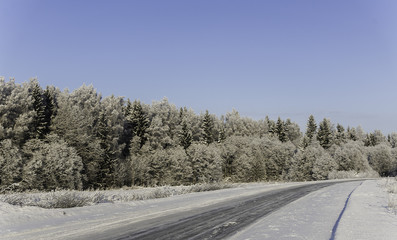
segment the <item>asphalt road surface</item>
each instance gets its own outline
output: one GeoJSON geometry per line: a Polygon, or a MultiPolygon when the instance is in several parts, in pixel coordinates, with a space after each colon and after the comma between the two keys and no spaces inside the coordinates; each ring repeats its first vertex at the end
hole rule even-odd
{"type": "Polygon", "coordinates": [[[142,240],[165,239],[223,239],[234,234],[238,230],[247,226],[260,218],[265,216],[298,199],[314,191],[338,183],[334,182],[324,182],[320,183],[274,190],[251,196],[235,199],[226,203],[220,203],[189,211],[134,223],[125,227],[119,228],[89,237],[95,239],[116,239],[123,240],[138,239],[142,240]]]}

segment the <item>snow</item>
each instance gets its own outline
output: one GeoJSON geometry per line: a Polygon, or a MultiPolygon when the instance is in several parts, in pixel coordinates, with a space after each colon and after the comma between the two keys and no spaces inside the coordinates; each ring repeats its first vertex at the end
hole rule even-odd
{"type": "Polygon", "coordinates": [[[343,183],[324,188],[310,194],[259,220],[253,224],[232,236],[229,240],[280,239],[330,239],[332,235],[332,230],[338,220],[340,214],[343,213],[337,226],[335,239],[340,240],[345,240],[358,239],[362,240],[385,239],[397,239],[397,216],[386,208],[387,204],[387,193],[380,186],[377,180],[367,180],[362,183],[356,182],[343,183]],[[346,203],[346,208],[343,212],[343,210],[346,203]],[[349,199],[347,197],[352,193],[349,199]]]}
{"type": "Polygon", "coordinates": [[[261,219],[252,225],[238,233],[229,239],[237,240],[244,239],[330,239],[332,229],[345,203],[346,198],[354,188],[360,184],[360,182],[349,182],[334,185],[314,192],[304,197],[261,219]]]}
{"type": "MultiPolygon", "coordinates": [[[[354,190],[339,223],[336,233],[336,239],[397,239],[397,216],[392,212],[387,210],[387,193],[379,185],[376,180],[366,180],[360,186],[360,182],[353,182],[337,184],[312,193],[259,220],[230,238],[233,239],[330,239],[332,229],[344,206],[348,195],[354,190]]],[[[174,196],[168,198],[116,203],[104,203],[92,206],[66,209],[44,209],[36,207],[25,207],[15,206],[0,202],[0,239],[81,239],[93,232],[105,231],[117,227],[125,226],[131,223],[175,213],[191,210],[196,208],[229,200],[236,197],[247,196],[275,189],[285,188],[291,186],[310,183],[288,183],[286,184],[247,184],[236,188],[174,196]]]]}
{"type": "Polygon", "coordinates": [[[380,240],[397,239],[397,215],[387,209],[388,203],[388,193],[381,187],[379,181],[365,181],[362,185],[357,188],[352,195],[338,227],[336,234],[336,239],[340,240],[361,239],[375,239],[380,240]]]}
{"type": "Polygon", "coordinates": [[[175,213],[186,211],[229,200],[233,198],[251,195],[266,191],[297,185],[303,183],[273,184],[261,184],[245,184],[240,187],[209,192],[193,193],[183,195],[173,196],[168,198],[116,203],[104,203],[92,206],[64,209],[44,209],[37,207],[23,207],[15,206],[0,202],[0,239],[63,239],[80,238],[93,232],[104,231],[116,227],[120,227],[131,223],[175,213]]]}

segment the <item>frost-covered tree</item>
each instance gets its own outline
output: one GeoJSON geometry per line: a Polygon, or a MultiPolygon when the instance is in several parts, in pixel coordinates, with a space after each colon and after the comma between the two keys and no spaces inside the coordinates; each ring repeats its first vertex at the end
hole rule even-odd
{"type": "Polygon", "coordinates": [[[334,141],[333,136],[332,124],[331,124],[330,120],[324,118],[322,122],[320,122],[318,131],[317,135],[317,139],[322,147],[325,149],[326,149],[330,148],[334,141]]]}
{"type": "Polygon", "coordinates": [[[286,142],[288,139],[286,132],[288,132],[288,128],[287,130],[284,121],[283,122],[279,116],[276,124],[275,133],[278,137],[278,139],[282,142],[286,142]]]}
{"type": "Polygon", "coordinates": [[[335,144],[340,145],[346,143],[347,139],[345,130],[343,126],[339,124],[337,124],[335,138],[335,144]]]}
{"type": "Polygon", "coordinates": [[[203,135],[202,133],[203,142],[207,143],[205,144],[212,144],[210,143],[214,142],[214,121],[213,116],[210,115],[207,109],[203,117],[202,124],[202,129],[203,135]]]}
{"type": "Polygon", "coordinates": [[[300,131],[300,128],[298,124],[294,123],[289,119],[288,118],[285,122],[286,134],[287,138],[296,146],[297,146],[300,144],[302,135],[300,131]]]}
{"type": "Polygon", "coordinates": [[[397,133],[394,132],[388,135],[388,141],[390,145],[392,148],[396,148],[397,146],[397,133]]]}
{"type": "Polygon", "coordinates": [[[385,137],[380,130],[376,130],[372,133],[367,134],[365,139],[364,142],[365,146],[375,146],[381,143],[386,142],[386,138],[385,137]]]}
{"type": "Polygon", "coordinates": [[[307,126],[305,134],[303,138],[303,140],[302,144],[304,148],[305,148],[310,145],[314,137],[317,133],[317,126],[313,115],[310,115],[307,124],[307,126]]]}
{"type": "Polygon", "coordinates": [[[296,149],[294,145],[289,142],[284,144],[274,138],[263,138],[259,139],[254,139],[252,143],[253,150],[258,159],[262,159],[265,165],[266,171],[266,179],[272,181],[277,180],[281,180],[286,169],[286,164],[293,155],[296,149]]]}
{"type": "Polygon", "coordinates": [[[27,141],[34,132],[34,121],[36,114],[33,108],[33,100],[30,92],[32,88],[31,82],[25,83],[21,85],[15,84],[14,79],[8,82],[0,81],[0,90],[2,94],[0,104],[0,140],[8,139],[12,139],[12,141],[20,147],[27,141]]]}
{"type": "Polygon", "coordinates": [[[215,182],[222,180],[222,162],[219,151],[214,144],[206,145],[208,144],[193,143],[187,150],[187,154],[189,158],[192,165],[192,183],[215,182]]]}
{"type": "Polygon", "coordinates": [[[131,126],[132,136],[134,137],[138,137],[140,141],[140,147],[142,147],[145,143],[147,139],[147,130],[150,124],[148,119],[147,114],[143,109],[142,105],[139,101],[135,100],[132,105],[132,107],[129,112],[126,113],[126,118],[129,123],[131,126]]]}
{"type": "Polygon", "coordinates": [[[364,147],[363,148],[362,143],[354,141],[348,141],[347,143],[340,146],[336,150],[333,157],[338,165],[337,171],[350,171],[352,170],[358,172],[364,172],[370,169],[366,158],[364,147]]]}
{"type": "Polygon", "coordinates": [[[32,87],[31,92],[33,100],[33,106],[34,110],[36,113],[34,120],[34,127],[35,131],[33,135],[38,138],[43,138],[46,133],[46,127],[47,125],[45,121],[46,121],[45,110],[45,106],[43,102],[43,91],[38,82],[37,79],[31,79],[30,83],[32,87]]]}
{"type": "Polygon", "coordinates": [[[392,148],[385,143],[381,143],[377,145],[370,147],[367,149],[368,153],[368,161],[371,167],[383,177],[391,175],[392,173],[396,172],[397,166],[397,159],[393,158],[392,148]]]}
{"type": "Polygon", "coordinates": [[[100,173],[100,165],[104,157],[104,152],[100,145],[101,141],[97,136],[97,121],[101,108],[100,103],[101,99],[101,95],[97,93],[93,86],[86,86],[84,85],[77,89],[70,94],[66,91],[58,96],[58,108],[56,117],[52,120],[52,131],[66,141],[68,145],[74,148],[82,159],[83,163],[83,170],[84,188],[96,188],[100,187],[99,183],[100,173]]]}
{"type": "Polygon", "coordinates": [[[267,116],[265,118],[265,122],[267,123],[268,129],[268,133],[270,136],[274,136],[276,129],[276,123],[267,116]]]}
{"type": "Polygon", "coordinates": [[[181,124],[182,126],[181,131],[179,135],[180,141],[180,145],[186,150],[192,143],[192,134],[190,130],[189,129],[187,122],[184,119],[181,124]]]}
{"type": "Polygon", "coordinates": [[[220,146],[220,152],[222,160],[222,168],[223,174],[226,179],[230,179],[234,181],[241,182],[257,181],[266,179],[266,169],[265,162],[261,154],[254,151],[253,145],[252,143],[254,139],[250,137],[236,136],[231,136],[224,141],[220,146]]]}
{"type": "Polygon", "coordinates": [[[335,159],[332,158],[330,154],[323,150],[322,149],[322,154],[316,158],[313,165],[312,174],[312,178],[315,180],[323,180],[328,179],[328,176],[331,172],[336,170],[338,166],[335,160],[335,159]]]}
{"type": "Polygon", "coordinates": [[[357,129],[348,127],[346,133],[347,140],[350,140],[357,141],[358,139],[357,135],[356,130],[357,129]]]}
{"type": "Polygon", "coordinates": [[[0,186],[8,186],[14,183],[19,183],[22,178],[22,172],[23,162],[22,155],[20,151],[19,147],[12,143],[11,139],[7,139],[0,142],[0,186]]]}
{"type": "Polygon", "coordinates": [[[49,190],[60,189],[82,189],[82,178],[80,174],[83,168],[83,164],[81,159],[73,148],[69,147],[66,142],[62,140],[56,135],[48,135],[46,139],[42,140],[36,139],[29,140],[25,145],[23,150],[26,158],[26,163],[23,168],[23,174],[22,174],[24,186],[27,189],[49,190]]]}
{"type": "Polygon", "coordinates": [[[322,147],[316,142],[315,142],[305,148],[303,152],[301,152],[301,153],[298,160],[298,168],[297,179],[301,181],[303,180],[306,181],[314,180],[314,176],[315,178],[316,174],[314,174],[313,169],[317,160],[318,159],[324,155],[324,151],[322,147]]]}

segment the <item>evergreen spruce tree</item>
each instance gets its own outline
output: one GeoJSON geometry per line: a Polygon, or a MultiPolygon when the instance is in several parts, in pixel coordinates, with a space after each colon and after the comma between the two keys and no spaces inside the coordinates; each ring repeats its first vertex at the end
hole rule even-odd
{"type": "Polygon", "coordinates": [[[353,128],[348,127],[346,131],[347,133],[347,139],[355,141],[359,140],[358,139],[357,135],[356,130],[357,129],[353,128]]]}
{"type": "Polygon", "coordinates": [[[267,115],[265,118],[266,123],[267,121],[268,129],[268,133],[271,135],[269,136],[274,136],[274,135],[276,131],[276,124],[272,119],[271,121],[267,115]]]}
{"type": "Polygon", "coordinates": [[[34,120],[34,123],[35,131],[33,134],[34,137],[42,139],[46,133],[47,123],[46,125],[45,107],[43,101],[43,92],[37,80],[38,79],[31,79],[32,88],[33,106],[35,113],[36,111],[36,116],[34,120]]]}
{"type": "Polygon", "coordinates": [[[339,124],[337,124],[337,131],[335,137],[335,142],[338,146],[339,145],[346,143],[347,139],[346,140],[346,135],[345,130],[343,126],[339,124]]]}
{"type": "Polygon", "coordinates": [[[44,115],[44,135],[46,135],[50,133],[51,129],[51,123],[52,119],[56,116],[57,109],[57,105],[56,103],[54,94],[48,86],[47,87],[43,94],[44,115]]]}
{"type": "Polygon", "coordinates": [[[312,139],[316,133],[317,129],[317,126],[313,115],[310,115],[307,125],[306,135],[305,133],[305,135],[310,139],[312,139]]]}
{"type": "Polygon", "coordinates": [[[218,143],[224,142],[226,139],[226,134],[224,126],[221,126],[218,134],[218,143]]]}
{"type": "Polygon", "coordinates": [[[213,142],[214,140],[213,135],[214,123],[212,118],[207,109],[206,112],[202,121],[203,139],[206,144],[209,144],[213,142]]]}
{"type": "Polygon", "coordinates": [[[329,120],[324,118],[324,120],[320,123],[318,132],[317,136],[317,140],[318,140],[320,145],[325,149],[328,149],[333,143],[333,135],[332,128],[331,124],[329,120]]]}
{"type": "MultiPolygon", "coordinates": [[[[139,137],[140,141],[140,147],[142,147],[145,143],[147,139],[146,134],[146,132],[149,126],[149,120],[146,113],[144,111],[140,102],[140,101],[135,100],[132,105],[128,110],[126,118],[131,127],[132,135],[134,137],[139,137]]],[[[128,104],[127,107],[128,109],[128,104]]]]}
{"type": "Polygon", "coordinates": [[[308,121],[306,131],[304,136],[303,139],[302,143],[303,147],[304,148],[308,147],[312,141],[312,140],[315,135],[317,131],[317,126],[313,115],[310,115],[308,121]]]}
{"type": "Polygon", "coordinates": [[[179,137],[180,139],[180,145],[186,150],[192,143],[192,136],[191,132],[188,128],[186,121],[182,121],[182,129],[179,137]]]}
{"type": "Polygon", "coordinates": [[[97,136],[100,141],[100,145],[103,150],[104,157],[103,155],[100,159],[99,166],[98,180],[98,184],[103,188],[111,187],[115,184],[114,167],[114,161],[113,157],[114,153],[112,152],[111,145],[111,139],[108,138],[110,131],[108,124],[108,120],[105,113],[101,111],[98,119],[97,128],[97,136]]]}
{"type": "Polygon", "coordinates": [[[283,122],[279,116],[276,124],[275,133],[276,133],[278,137],[281,142],[287,142],[288,139],[286,133],[285,125],[284,120],[283,122]]]}

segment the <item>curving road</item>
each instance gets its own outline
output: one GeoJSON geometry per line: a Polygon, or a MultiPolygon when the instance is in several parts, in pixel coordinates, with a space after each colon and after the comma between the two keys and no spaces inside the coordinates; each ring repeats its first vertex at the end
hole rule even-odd
{"type": "Polygon", "coordinates": [[[193,210],[130,224],[125,227],[119,228],[103,233],[97,234],[100,236],[91,236],[92,239],[118,239],[122,240],[139,239],[223,239],[233,234],[238,230],[247,226],[262,217],[267,215],[296,200],[314,191],[338,183],[334,182],[323,182],[314,184],[293,187],[270,191],[252,196],[235,199],[226,203],[221,203],[193,210]]]}

